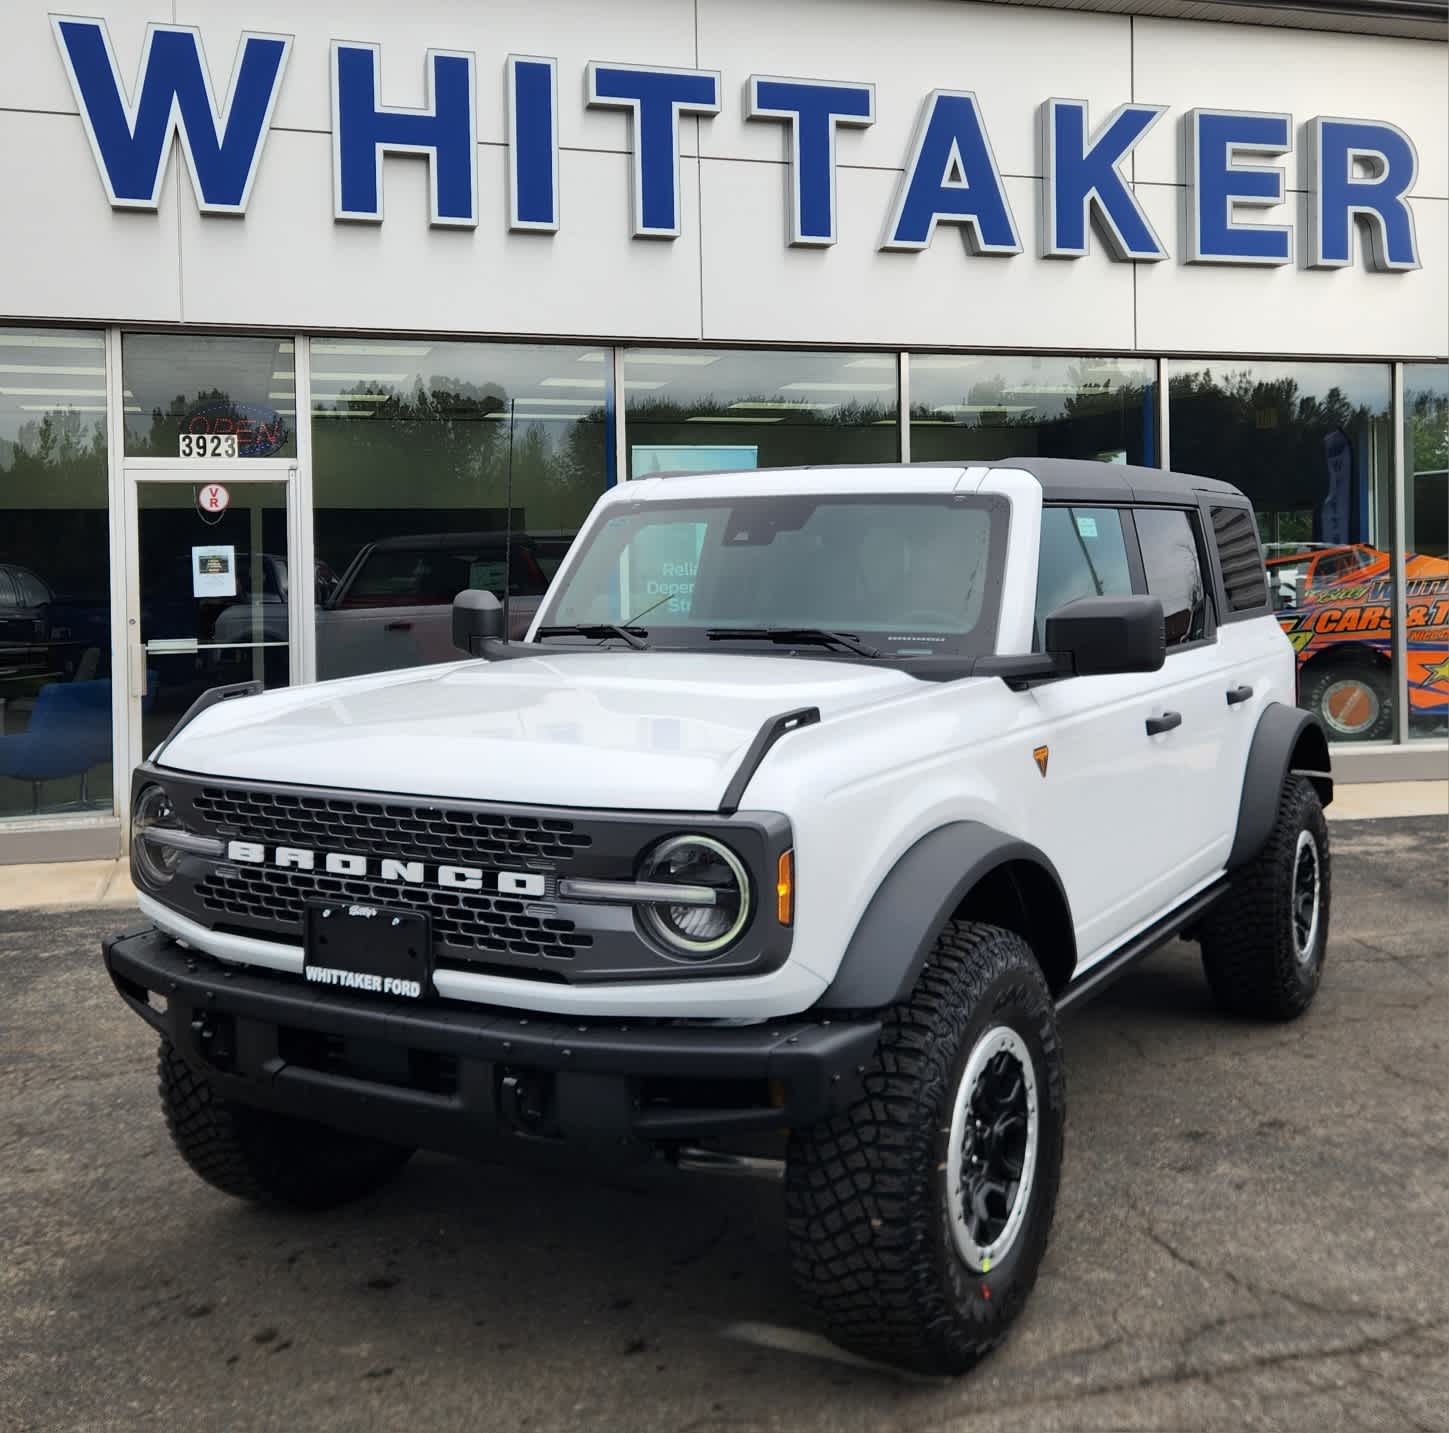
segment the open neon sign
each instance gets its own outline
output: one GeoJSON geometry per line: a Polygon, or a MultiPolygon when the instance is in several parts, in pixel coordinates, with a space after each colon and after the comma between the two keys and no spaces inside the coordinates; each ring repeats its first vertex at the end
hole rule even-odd
{"type": "Polygon", "coordinates": [[[182,421],[182,434],[197,436],[235,436],[238,457],[265,457],[276,453],[283,447],[289,437],[289,430],[284,420],[275,411],[251,405],[227,403],[208,405],[196,410],[182,421]]]}

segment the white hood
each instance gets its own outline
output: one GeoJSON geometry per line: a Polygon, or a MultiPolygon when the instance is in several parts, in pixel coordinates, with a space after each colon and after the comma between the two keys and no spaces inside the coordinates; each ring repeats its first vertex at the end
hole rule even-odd
{"type": "Polygon", "coordinates": [[[819,707],[823,718],[919,691],[916,680],[899,671],[854,663],[717,653],[628,652],[613,650],[556,653],[496,663],[464,662],[282,690],[218,704],[199,715],[160,754],[163,767],[218,777],[440,797],[601,808],[705,811],[715,809],[750,743],[768,718],[800,707],[819,707]]]}

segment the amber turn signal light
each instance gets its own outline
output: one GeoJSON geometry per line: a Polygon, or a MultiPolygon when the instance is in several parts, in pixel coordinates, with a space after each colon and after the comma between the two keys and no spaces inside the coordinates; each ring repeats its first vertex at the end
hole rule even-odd
{"type": "Polygon", "coordinates": [[[794,883],[793,874],[793,851],[786,851],[779,856],[777,875],[777,912],[779,923],[785,926],[791,925],[793,920],[794,883]]]}

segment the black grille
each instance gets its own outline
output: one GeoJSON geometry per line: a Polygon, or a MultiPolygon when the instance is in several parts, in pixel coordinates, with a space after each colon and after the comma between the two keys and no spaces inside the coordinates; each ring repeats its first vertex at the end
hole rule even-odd
{"type": "Polygon", "coordinates": [[[592,935],[578,931],[572,921],[545,914],[529,914],[536,904],[513,898],[471,892],[417,888],[396,883],[292,869],[216,866],[195,888],[207,910],[245,924],[254,922],[285,923],[302,933],[306,901],[327,899],[398,908],[405,906],[429,912],[436,942],[457,951],[510,956],[569,960],[577,949],[592,946],[592,935]]]}
{"type": "MultiPolygon", "coordinates": [[[[223,834],[233,834],[262,844],[429,863],[540,872],[554,890],[555,873],[594,841],[567,818],[292,792],[206,786],[193,798],[194,811],[223,834]]],[[[306,901],[328,899],[428,911],[441,960],[450,952],[468,963],[486,962],[490,956],[567,961],[594,939],[534,900],[482,892],[411,886],[398,882],[292,868],[223,865],[213,868],[195,889],[205,909],[223,922],[284,928],[302,935],[306,901]]]]}
{"type": "Polygon", "coordinates": [[[565,861],[593,841],[569,819],[497,813],[475,810],[206,786],[194,799],[194,809],[218,827],[264,843],[399,858],[429,859],[439,863],[524,869],[565,861]]]}

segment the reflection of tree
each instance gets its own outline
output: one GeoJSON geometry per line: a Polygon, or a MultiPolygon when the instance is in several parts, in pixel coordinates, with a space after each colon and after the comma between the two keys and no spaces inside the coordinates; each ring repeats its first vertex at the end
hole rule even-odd
{"type": "Polygon", "coordinates": [[[103,478],[106,455],[106,436],[104,419],[90,421],[74,411],[57,410],[44,414],[38,421],[22,424],[13,445],[0,445],[0,474],[19,483],[29,478],[42,479],[48,484],[94,477],[98,464],[103,478]]]}
{"type": "Polygon", "coordinates": [[[786,425],[831,428],[849,428],[869,426],[895,417],[897,405],[849,400],[818,407],[782,407],[778,393],[773,390],[757,395],[742,395],[725,398],[704,397],[684,403],[662,398],[630,398],[627,415],[629,424],[673,425],[695,420],[724,419],[733,424],[743,418],[757,418],[761,423],[781,421],[786,425]]]}
{"type": "MultiPolygon", "coordinates": [[[[57,409],[21,425],[13,440],[0,440],[0,561],[15,562],[36,572],[59,595],[98,604],[108,604],[109,540],[108,535],[106,433],[104,418],[57,409]]],[[[98,627],[105,628],[104,609],[98,616],[98,627]]]]}
{"type": "Polygon", "coordinates": [[[1449,467],[1449,397],[1444,392],[1426,388],[1405,392],[1405,405],[1408,424],[1407,460],[1410,474],[1443,470],[1449,467]]]}
{"type": "Polygon", "coordinates": [[[1170,381],[1172,466],[1179,471],[1215,477],[1234,483],[1251,496],[1260,514],[1316,508],[1329,491],[1326,439],[1340,431],[1356,446],[1367,439],[1372,411],[1364,404],[1355,405],[1336,385],[1322,395],[1301,392],[1294,378],[1260,379],[1250,369],[1217,375],[1210,369],[1173,375],[1170,381]]]}
{"type": "Polygon", "coordinates": [[[542,404],[515,408],[510,422],[510,398],[504,386],[433,374],[405,390],[370,379],[351,384],[336,399],[315,400],[315,409],[335,416],[313,417],[312,426],[319,554],[340,570],[363,543],[385,536],[469,529],[503,529],[507,507],[511,460],[512,508],[517,524],[534,531],[574,530],[605,485],[604,404],[580,409],[574,421],[530,417],[550,410],[542,404]]]}
{"type": "Polygon", "coordinates": [[[1034,374],[1009,376],[1002,371],[974,377],[958,396],[912,404],[912,420],[947,419],[966,429],[1031,433],[1030,441],[1002,438],[997,456],[1007,456],[1014,445],[1030,456],[1093,457],[1106,452],[1123,452],[1128,462],[1151,462],[1148,440],[1156,417],[1148,410],[1152,400],[1150,386],[1119,373],[1101,377],[1101,369],[1084,363],[1068,365],[1059,385],[1048,385],[1034,374]]]}

